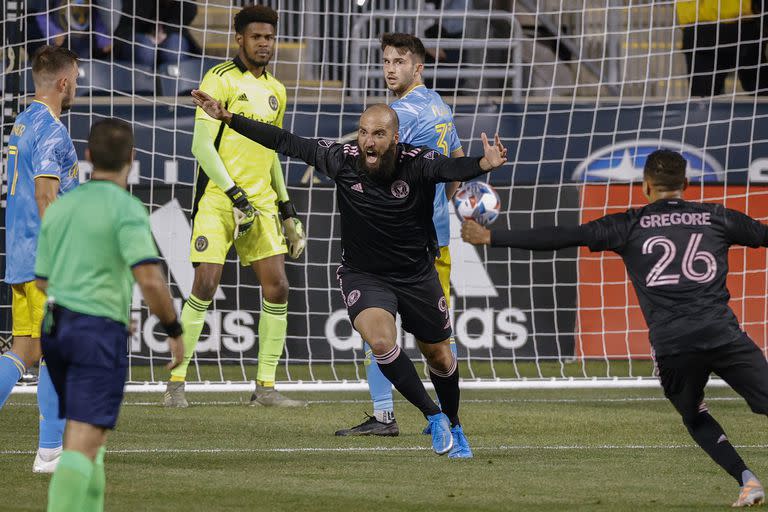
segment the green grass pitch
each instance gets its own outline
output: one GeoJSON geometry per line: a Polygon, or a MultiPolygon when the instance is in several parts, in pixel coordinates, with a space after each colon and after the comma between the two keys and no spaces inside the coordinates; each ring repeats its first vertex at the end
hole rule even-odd
{"type": "MultiPolygon", "coordinates": [[[[106,511],[318,511],[341,512],[384,511],[509,511],[726,510],[738,494],[737,484],[694,445],[673,409],[656,389],[635,390],[465,391],[462,418],[476,457],[470,461],[453,461],[431,453],[429,438],[420,434],[424,421],[412,406],[400,400],[395,407],[402,434],[397,438],[334,438],[333,430],[360,422],[370,407],[365,393],[293,393],[312,401],[306,410],[277,410],[247,407],[247,394],[189,394],[194,406],[184,410],[166,410],[158,406],[159,395],[127,394],[118,428],[108,441],[106,511]]],[[[0,413],[0,509],[6,511],[43,511],[50,476],[31,474],[37,435],[37,410],[34,395],[13,395],[0,413]]],[[[766,419],[751,413],[745,403],[729,390],[717,389],[708,391],[710,408],[757,476],[768,476],[766,419]]]]}

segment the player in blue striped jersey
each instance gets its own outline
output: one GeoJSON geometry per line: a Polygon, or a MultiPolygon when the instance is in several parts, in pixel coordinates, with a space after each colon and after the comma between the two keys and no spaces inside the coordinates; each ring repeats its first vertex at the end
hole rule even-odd
{"type": "MultiPolygon", "coordinates": [[[[33,56],[32,69],[35,86],[35,97],[31,104],[17,117],[9,139],[7,164],[8,190],[6,217],[6,253],[5,281],[12,287],[12,322],[13,346],[0,357],[0,409],[6,401],[16,383],[28,367],[38,363],[41,357],[40,336],[45,296],[35,285],[34,267],[37,242],[41,219],[47,207],[59,196],[78,185],[78,161],[74,146],[66,128],[59,119],[60,114],[69,109],[74,99],[78,73],[77,56],[65,48],[42,46],[33,56]]],[[[40,411],[40,426],[39,447],[33,466],[35,472],[53,472],[61,451],[64,422],[58,418],[58,400],[45,364],[41,363],[37,397],[40,411]]]]}
{"type": "MultiPolygon", "coordinates": [[[[390,105],[397,113],[399,121],[399,141],[417,146],[425,146],[452,157],[463,157],[464,153],[454,127],[452,112],[439,95],[425,86],[422,77],[426,52],[422,42],[412,34],[392,33],[382,36],[383,65],[387,87],[399,98],[390,105]]],[[[366,356],[365,368],[374,410],[374,415],[361,424],[351,428],[337,431],[336,436],[363,435],[396,436],[400,432],[394,416],[391,384],[381,372],[376,363],[370,348],[366,342],[365,347],[366,356]]],[[[446,300],[450,306],[450,273],[451,263],[449,250],[450,236],[449,201],[460,184],[455,183],[437,184],[433,208],[433,219],[440,251],[435,263],[446,300]]],[[[454,428],[454,448],[448,456],[465,458],[473,455],[459,425],[454,428]]],[[[456,358],[456,344],[452,338],[451,350],[456,358]]],[[[429,376],[434,379],[432,371],[429,376]]]]}

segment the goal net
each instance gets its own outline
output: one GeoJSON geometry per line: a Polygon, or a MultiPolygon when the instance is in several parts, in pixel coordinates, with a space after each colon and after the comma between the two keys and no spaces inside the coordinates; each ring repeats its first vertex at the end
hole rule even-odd
{"type": "MultiPolygon", "coordinates": [[[[639,181],[646,156],[658,147],[681,151],[689,163],[690,187],[685,197],[720,202],[764,220],[768,217],[768,103],[752,89],[768,90],[762,19],[745,11],[738,22],[686,24],[672,1],[576,0],[429,2],[413,0],[269,0],[279,14],[278,43],[270,71],[287,86],[288,102],[284,127],[302,136],[352,140],[360,112],[372,103],[393,101],[384,85],[379,38],[386,31],[410,32],[422,36],[429,53],[423,77],[455,111],[455,126],[467,154],[481,153],[480,132],[499,133],[510,152],[509,163],[487,177],[503,199],[498,228],[578,224],[643,202],[639,181]],[[717,52],[718,75],[700,73],[717,52]]],[[[82,57],[77,103],[64,118],[81,159],[90,123],[104,116],[118,116],[134,124],[138,154],[130,180],[131,190],[150,208],[152,229],[179,309],[192,288],[193,268],[189,261],[190,219],[195,162],[190,151],[194,114],[189,94],[209,68],[237,54],[232,21],[242,2],[206,1],[170,2],[175,12],[123,12],[130,3],[117,0],[2,1],[3,71],[2,129],[7,139],[16,114],[31,100],[30,51],[46,42],[74,47],[82,57]]],[[[457,218],[451,218],[451,312],[465,386],[630,386],[655,384],[646,327],[629,280],[618,256],[573,249],[553,253],[477,248],[461,243],[457,218]]],[[[309,238],[304,256],[285,263],[290,284],[288,337],[278,373],[279,386],[353,390],[365,385],[362,341],[349,324],[335,275],[340,260],[339,223],[333,186],[301,162],[283,158],[286,181],[309,238]]],[[[189,389],[246,389],[256,377],[260,289],[254,275],[230,254],[188,376],[189,389]]],[[[765,250],[733,248],[730,256],[732,305],[751,338],[765,348],[768,313],[765,250]]],[[[167,348],[156,321],[135,292],[132,313],[136,329],[129,343],[131,388],[155,391],[166,378],[167,348]]],[[[0,333],[5,350],[10,344],[10,287],[1,284],[0,333]]],[[[413,337],[401,331],[399,340],[413,359],[420,359],[413,337]]],[[[90,168],[80,161],[81,178],[87,180],[90,168]]]]}

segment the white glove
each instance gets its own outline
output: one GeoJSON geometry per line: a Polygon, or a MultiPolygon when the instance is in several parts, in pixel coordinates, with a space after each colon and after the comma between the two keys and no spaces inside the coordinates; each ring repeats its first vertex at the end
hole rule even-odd
{"type": "Polygon", "coordinates": [[[252,226],[256,216],[257,216],[261,213],[253,207],[248,211],[244,212],[237,207],[233,205],[233,215],[235,223],[235,227],[233,235],[233,239],[235,240],[244,235],[252,226]]]}
{"type": "Polygon", "coordinates": [[[306,245],[306,237],[302,223],[297,217],[291,217],[282,221],[284,232],[286,238],[289,251],[289,255],[292,259],[296,259],[300,257],[304,250],[306,245]]]}

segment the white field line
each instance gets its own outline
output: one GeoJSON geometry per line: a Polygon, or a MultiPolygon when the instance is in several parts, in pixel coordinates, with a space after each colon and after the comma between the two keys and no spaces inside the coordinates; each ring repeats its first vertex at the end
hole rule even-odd
{"type": "MultiPolygon", "coordinates": [[[[120,449],[108,450],[108,453],[129,455],[136,454],[236,454],[259,453],[357,453],[431,451],[428,446],[405,446],[401,447],[383,446],[381,447],[301,447],[265,448],[179,448],[120,449]]],[[[663,445],[618,445],[606,444],[604,445],[505,445],[481,447],[472,447],[473,451],[501,452],[542,450],[549,451],[619,450],[664,450],[699,449],[694,445],[675,444],[663,445]]],[[[0,450],[0,456],[34,455],[36,450],[0,450]]],[[[738,445],[734,447],[741,449],[747,448],[762,449],[768,448],[764,443],[756,445],[738,445]]]]}
{"type": "MultiPolygon", "coordinates": [[[[499,404],[532,403],[576,404],[583,403],[620,403],[643,402],[667,402],[666,397],[618,397],[616,398],[575,398],[571,399],[565,398],[518,399],[514,398],[500,399],[462,399],[461,404],[475,404],[490,403],[499,404]]],[[[307,400],[308,404],[326,405],[331,404],[370,404],[371,400],[361,399],[345,399],[341,400],[307,400]]],[[[190,405],[201,406],[246,405],[248,400],[232,400],[228,401],[189,401],[190,405]]],[[[161,401],[133,401],[127,400],[121,405],[128,406],[139,406],[162,407],[161,401]]],[[[732,401],[744,401],[741,397],[735,396],[731,397],[706,397],[705,402],[732,401]]],[[[4,407],[28,407],[37,406],[37,402],[17,402],[11,401],[6,403],[4,407]]],[[[395,399],[395,403],[407,403],[402,399],[395,399]]]]}
{"type": "MultiPolygon", "coordinates": [[[[473,389],[511,390],[540,389],[660,389],[658,378],[648,377],[622,378],[606,378],[527,379],[519,380],[461,380],[461,388],[466,390],[473,389]]],[[[331,391],[368,391],[368,386],[365,381],[313,382],[296,381],[298,382],[280,382],[277,386],[280,391],[306,391],[310,392],[331,391]]],[[[256,382],[217,382],[187,383],[186,392],[254,392],[256,382]]],[[[138,384],[126,384],[126,392],[161,393],[165,391],[165,382],[157,382],[138,384]]],[[[36,394],[36,385],[20,385],[11,390],[13,394],[36,394]]],[[[727,387],[726,383],[720,379],[711,378],[708,387],[727,387]]],[[[425,389],[433,390],[431,382],[424,382],[425,389]]]]}

